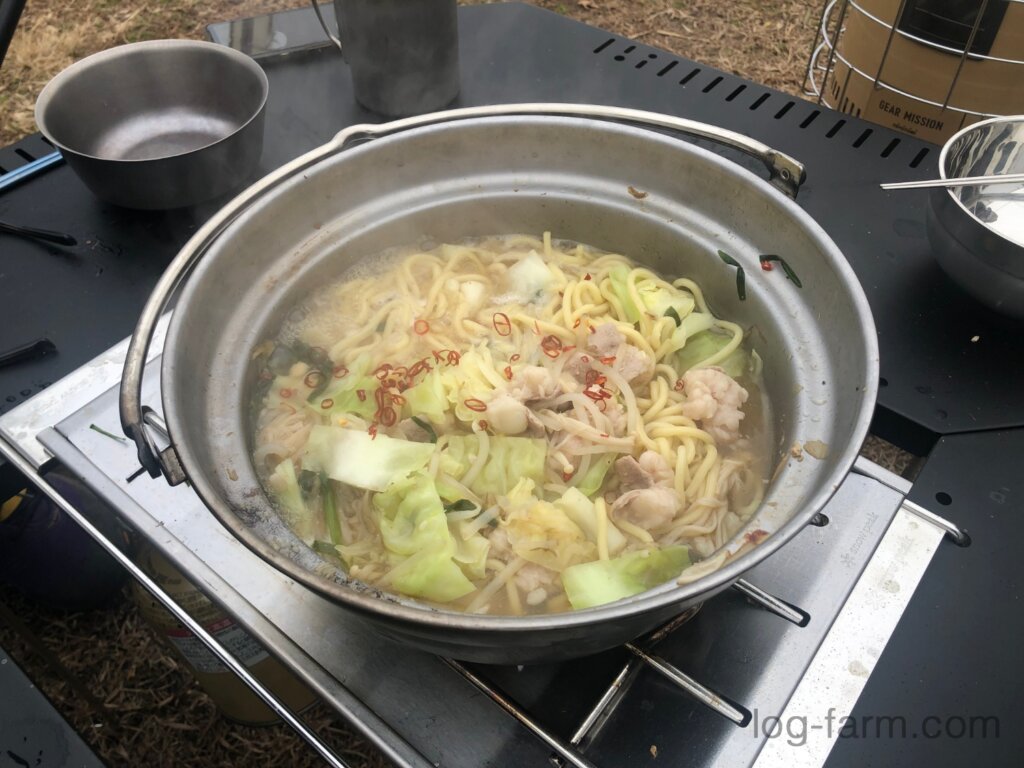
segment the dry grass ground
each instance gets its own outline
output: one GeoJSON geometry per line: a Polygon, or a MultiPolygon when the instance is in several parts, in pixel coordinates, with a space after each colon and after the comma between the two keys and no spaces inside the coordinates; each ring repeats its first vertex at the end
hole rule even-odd
{"type": "MultiPolygon", "coordinates": [[[[158,644],[129,601],[109,610],[70,614],[39,607],[2,592],[0,598],[31,627],[40,640],[101,704],[99,711],[42,662],[36,647],[0,618],[0,642],[27,670],[92,746],[110,765],[311,766],[320,764],[311,751],[285,727],[249,728],[226,722],[181,665],[158,644]]],[[[821,3],[817,0],[535,0],[535,4],[792,93],[797,94],[821,3]]],[[[167,37],[202,38],[206,23],[303,5],[297,0],[79,0],[72,5],[58,0],[31,0],[0,75],[0,146],[35,130],[31,111],[38,91],[54,74],[81,57],[121,43],[167,37]]],[[[354,767],[384,765],[379,755],[350,733],[322,704],[306,715],[314,730],[335,746],[354,767]]],[[[902,457],[880,443],[872,449],[898,472],[902,457]]]]}
{"type": "MultiPolygon", "coordinates": [[[[532,0],[534,4],[792,93],[797,94],[822,0],[554,0],[532,0]]],[[[0,147],[36,130],[32,113],[35,99],[43,85],[58,72],[83,56],[123,43],[162,38],[202,38],[208,23],[305,5],[301,0],[79,0],[72,4],[59,0],[30,0],[0,75],[0,147]]],[[[467,5],[490,0],[461,0],[467,5]]]]}

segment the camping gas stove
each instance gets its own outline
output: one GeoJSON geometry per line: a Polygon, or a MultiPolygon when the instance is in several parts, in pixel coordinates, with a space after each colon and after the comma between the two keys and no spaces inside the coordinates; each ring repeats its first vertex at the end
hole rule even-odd
{"type": "MultiPolygon", "coordinates": [[[[138,474],[134,447],[111,438],[118,425],[117,387],[113,387],[39,434],[41,445],[100,494],[136,532],[145,537],[240,620],[258,638],[402,765],[503,766],[546,765],[551,755],[566,765],[622,766],[662,757],[674,765],[822,764],[944,535],[958,539],[960,531],[905,498],[910,483],[863,459],[812,525],[724,594],[625,647],[575,661],[526,667],[466,665],[386,643],[354,616],[287,578],[256,557],[219,524],[191,489],[138,474]],[[481,691],[500,706],[481,706],[481,691]]],[[[87,366],[58,383],[40,398],[53,401],[67,391],[82,392],[91,369],[87,366]]],[[[146,403],[160,403],[155,359],[146,382],[146,403]]]]}
{"type": "MultiPolygon", "coordinates": [[[[947,280],[931,257],[924,231],[925,192],[881,192],[878,182],[933,177],[938,152],[934,146],[532,7],[509,3],[459,9],[463,90],[455,105],[546,101],[579,101],[669,112],[747,134],[804,161],[809,176],[797,199],[836,241],[860,277],[878,325],[882,369],[874,432],[928,460],[912,485],[862,459],[817,520],[734,587],[668,627],[628,646],[577,661],[521,668],[462,665],[387,644],[355,617],[284,577],[250,553],[213,519],[189,488],[138,476],[133,449],[90,428],[119,432],[115,389],[126,344],[102,350],[128,333],[149,290],[174,252],[213,208],[152,214],[99,207],[66,168],[56,168],[4,194],[5,215],[20,221],[44,205],[57,228],[75,232],[85,244],[76,261],[45,257],[32,243],[5,242],[3,272],[22,276],[18,291],[0,282],[5,310],[27,337],[49,335],[61,353],[0,372],[0,433],[37,467],[51,454],[87,480],[119,513],[399,765],[491,766],[568,765],[851,765],[902,763],[944,765],[1016,763],[1024,738],[1012,725],[1024,715],[1015,682],[1022,677],[1019,545],[1024,538],[1024,516],[1013,514],[1024,487],[1024,350],[1017,327],[976,305],[947,280]]],[[[344,125],[377,120],[353,105],[347,71],[332,49],[304,49],[297,43],[290,54],[261,57],[271,83],[263,170],[269,170],[322,142],[344,125]]],[[[297,11],[233,28],[224,41],[280,40],[266,31],[281,19],[281,35],[296,35],[297,11]]],[[[35,137],[0,158],[5,169],[38,151],[35,137]]],[[[155,359],[144,389],[145,402],[160,410],[155,359]]],[[[0,328],[0,340],[14,347],[8,325],[0,328]]]]}

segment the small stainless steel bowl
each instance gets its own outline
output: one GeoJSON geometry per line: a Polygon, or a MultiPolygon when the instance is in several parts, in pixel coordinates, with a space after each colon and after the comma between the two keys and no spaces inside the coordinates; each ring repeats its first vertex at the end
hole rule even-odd
{"type": "MultiPolygon", "coordinates": [[[[947,274],[977,300],[1004,315],[1024,319],[1024,183],[1005,183],[932,189],[928,214],[928,235],[937,261],[947,274]]],[[[950,179],[1024,172],[1024,116],[1008,116],[990,119],[970,125],[950,138],[941,151],[939,165],[940,177],[950,179]]]]}
{"type": "Polygon", "coordinates": [[[240,187],[254,175],[262,153],[264,112],[269,89],[266,74],[252,59],[233,49],[201,41],[161,40],[124,45],[89,56],[64,70],[46,85],[36,102],[35,117],[41,132],[58,148],[77,175],[102,200],[135,209],[167,209],[195,204],[240,187]]]}

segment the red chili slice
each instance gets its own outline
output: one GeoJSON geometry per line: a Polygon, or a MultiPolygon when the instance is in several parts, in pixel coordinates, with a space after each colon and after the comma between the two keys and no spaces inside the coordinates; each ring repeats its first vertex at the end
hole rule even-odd
{"type": "Polygon", "coordinates": [[[280,389],[279,393],[281,397],[286,399],[292,397],[294,393],[293,389],[285,387],[280,389]]]}
{"type": "Polygon", "coordinates": [[[492,317],[492,324],[496,332],[501,336],[510,336],[512,328],[509,317],[504,312],[495,312],[492,317]]]}
{"type": "Polygon", "coordinates": [[[323,373],[318,370],[313,370],[306,374],[304,378],[304,383],[308,388],[314,389],[323,381],[324,377],[323,373]]]}
{"type": "Polygon", "coordinates": [[[419,335],[423,335],[429,332],[430,326],[428,322],[422,319],[417,319],[414,323],[413,327],[413,331],[419,335]]]}
{"type": "Polygon", "coordinates": [[[366,401],[366,393],[364,389],[356,389],[357,398],[361,401],[366,401]]]}
{"type": "Polygon", "coordinates": [[[510,365],[504,368],[504,375],[508,380],[512,380],[513,376],[513,372],[510,365]]]}
{"type": "Polygon", "coordinates": [[[333,372],[334,377],[339,379],[344,377],[349,374],[349,370],[345,365],[341,365],[334,367],[333,372]]]}
{"type": "Polygon", "coordinates": [[[425,371],[429,372],[432,368],[426,358],[424,358],[414,364],[409,370],[407,376],[410,380],[421,373],[425,371]]]}
{"type": "Polygon", "coordinates": [[[463,401],[466,407],[476,412],[484,412],[487,408],[486,403],[476,398],[470,398],[463,401]]]}
{"type": "Polygon", "coordinates": [[[545,355],[551,358],[556,358],[561,354],[563,347],[562,341],[558,337],[553,334],[550,334],[541,341],[541,347],[545,355]]]}
{"type": "Polygon", "coordinates": [[[386,427],[393,426],[397,420],[397,415],[394,409],[389,406],[385,406],[381,411],[379,422],[386,427]]]}
{"type": "Polygon", "coordinates": [[[515,363],[516,362],[520,359],[520,355],[517,353],[512,355],[509,359],[511,363],[515,363]]]}
{"type": "Polygon", "coordinates": [[[334,400],[330,398],[326,398],[321,401],[321,408],[327,410],[333,407],[334,403],[334,400]]]}
{"type": "Polygon", "coordinates": [[[682,391],[684,387],[684,383],[681,377],[675,382],[674,389],[676,391],[682,391]]]}

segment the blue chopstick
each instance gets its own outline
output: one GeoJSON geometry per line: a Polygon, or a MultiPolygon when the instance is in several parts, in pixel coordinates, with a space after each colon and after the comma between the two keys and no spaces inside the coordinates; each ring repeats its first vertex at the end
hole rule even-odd
{"type": "Polygon", "coordinates": [[[54,151],[23,166],[0,176],[0,192],[30,178],[63,161],[63,158],[59,151],[54,151]]]}

